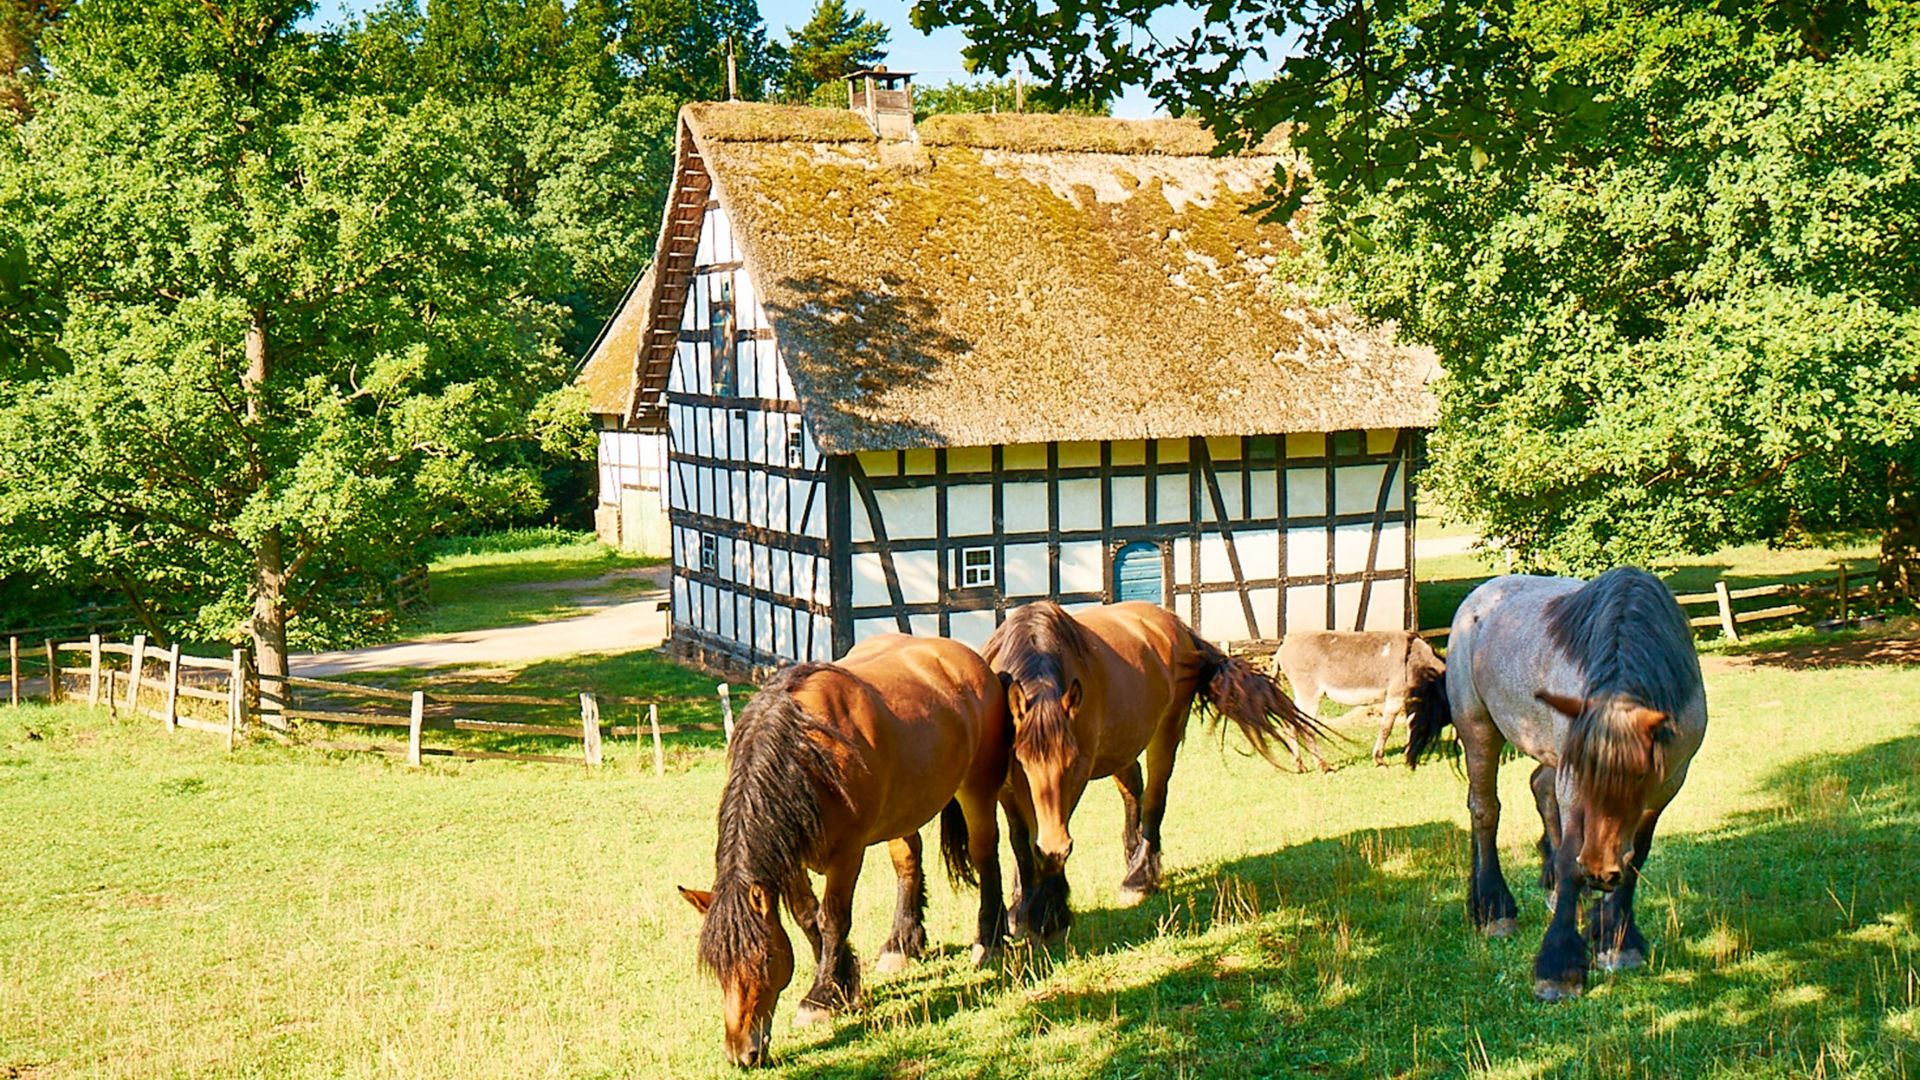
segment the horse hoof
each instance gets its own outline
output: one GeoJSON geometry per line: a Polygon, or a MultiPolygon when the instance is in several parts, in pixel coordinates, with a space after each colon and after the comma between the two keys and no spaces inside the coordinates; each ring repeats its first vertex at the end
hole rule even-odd
{"type": "Polygon", "coordinates": [[[982,944],[975,944],[972,949],[971,958],[972,966],[977,969],[988,967],[998,958],[999,951],[996,947],[992,949],[982,944]]]}
{"type": "Polygon", "coordinates": [[[1517,931],[1517,921],[1512,918],[1503,918],[1493,920],[1480,928],[1485,937],[1497,939],[1509,937],[1517,931]]]}
{"type": "Polygon", "coordinates": [[[796,1011],[794,1023],[796,1027],[804,1028],[825,1022],[830,1019],[831,1015],[830,1011],[808,1003],[802,1003],[796,1011]]]}
{"type": "Polygon", "coordinates": [[[1632,949],[1608,950],[1597,953],[1595,960],[1597,966],[1603,970],[1610,972],[1629,970],[1642,966],[1645,962],[1645,956],[1641,951],[1632,949]]]}
{"type": "Polygon", "coordinates": [[[909,959],[905,954],[898,952],[884,952],[876,959],[875,966],[879,972],[888,974],[897,973],[904,970],[909,965],[909,959]]]}
{"type": "Polygon", "coordinates": [[[1568,982],[1540,979],[1535,982],[1534,992],[1536,999],[1545,1002],[1554,1002],[1578,999],[1584,993],[1584,986],[1579,982],[1568,982]]]}
{"type": "Polygon", "coordinates": [[[1134,886],[1122,886],[1118,895],[1118,903],[1121,908],[1129,908],[1137,906],[1146,900],[1152,890],[1146,888],[1134,886]]]}

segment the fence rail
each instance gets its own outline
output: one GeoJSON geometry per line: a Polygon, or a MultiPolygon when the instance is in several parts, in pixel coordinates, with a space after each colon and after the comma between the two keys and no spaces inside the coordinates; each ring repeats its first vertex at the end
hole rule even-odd
{"type": "Polygon", "coordinates": [[[604,740],[631,737],[638,752],[651,740],[655,775],[665,774],[663,736],[691,732],[721,732],[730,742],[734,725],[730,685],[718,684],[716,696],[633,697],[585,692],[566,698],[520,693],[440,693],[296,676],[285,678],[284,703],[261,702],[255,674],[243,649],[224,659],[185,654],[177,644],[163,650],[139,634],[130,643],[107,641],[95,633],[84,641],[44,640],[37,649],[16,636],[8,638],[7,702],[17,707],[27,696],[29,683],[38,673],[49,703],[83,696],[90,706],[161,720],[170,731],[182,728],[224,735],[231,749],[254,723],[284,730],[290,723],[405,729],[406,743],[356,743],[310,740],[305,744],[324,749],[367,751],[399,756],[416,766],[427,756],[602,765],[604,740]],[[429,731],[580,740],[578,755],[425,744],[429,731]],[[717,703],[719,721],[660,723],[661,706],[717,703]],[[509,719],[469,715],[474,710],[504,707],[576,714],[578,723],[560,723],[555,716],[509,719]],[[645,710],[645,721],[628,724],[603,722],[602,706],[645,710]],[[220,705],[220,712],[185,705],[188,701],[220,705]],[[63,658],[78,653],[79,665],[63,658]]]}
{"type": "MultiPolygon", "coordinates": [[[[1873,584],[1850,586],[1850,570],[1845,562],[1839,562],[1836,574],[1798,582],[1777,582],[1737,589],[1729,588],[1724,579],[1716,581],[1713,590],[1675,595],[1675,601],[1684,610],[1711,604],[1715,610],[1703,615],[1689,615],[1689,626],[1696,630],[1718,628],[1723,639],[1737,643],[1740,639],[1740,628],[1748,624],[1809,614],[1811,610],[1805,602],[1793,602],[1742,611],[1734,606],[1739,602],[1772,597],[1795,597],[1798,601],[1815,602],[1830,597],[1839,621],[1844,622],[1855,601],[1871,599],[1876,592],[1873,584]]],[[[1418,631],[1421,637],[1430,641],[1450,637],[1450,625],[1418,631]]]]}

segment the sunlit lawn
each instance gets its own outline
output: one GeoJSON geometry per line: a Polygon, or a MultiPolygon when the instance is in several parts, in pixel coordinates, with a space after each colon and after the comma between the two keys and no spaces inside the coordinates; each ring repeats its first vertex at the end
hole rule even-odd
{"type": "Polygon", "coordinates": [[[410,634],[454,632],[545,621],[576,615],[593,606],[633,599],[659,591],[645,569],[662,565],[664,560],[638,557],[608,547],[591,534],[554,529],[526,529],[443,541],[429,565],[431,608],[404,628],[410,634]]]}
{"type": "MultiPolygon", "coordinates": [[[[1503,854],[1523,911],[1520,936],[1490,945],[1468,931],[1463,917],[1465,786],[1444,763],[1414,773],[1353,763],[1329,777],[1285,775],[1195,735],[1181,760],[1166,825],[1169,890],[1140,908],[1116,911],[1118,798],[1097,784],[1075,822],[1078,924],[1063,949],[1013,954],[993,972],[969,971],[962,946],[974,903],[934,877],[928,927],[938,955],[898,977],[869,976],[868,1008],[825,1030],[792,1031],[792,991],[775,1027],[781,1069],[789,1075],[1074,1077],[1137,1076],[1903,1076],[1920,1069],[1920,966],[1913,850],[1920,819],[1920,668],[1732,669],[1717,660],[1709,676],[1713,724],[1686,789],[1665,820],[1641,894],[1641,918],[1655,949],[1648,970],[1598,980],[1584,1002],[1548,1008],[1531,1001],[1528,963],[1546,917],[1533,883],[1534,818],[1520,761],[1503,771],[1503,854]]],[[[255,745],[228,756],[217,739],[67,710],[0,711],[0,1076],[691,1076],[719,1074],[718,994],[692,963],[696,920],[672,887],[708,881],[723,759],[714,749],[678,754],[664,779],[628,747],[598,773],[562,766],[434,763],[417,772],[379,760],[255,745]]],[[[869,959],[886,933],[891,871],[876,848],[858,899],[854,946],[869,959]]]]}

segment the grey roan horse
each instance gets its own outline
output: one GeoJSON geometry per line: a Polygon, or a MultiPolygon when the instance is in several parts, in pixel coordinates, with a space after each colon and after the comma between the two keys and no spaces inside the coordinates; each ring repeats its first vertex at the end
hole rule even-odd
{"type": "Polygon", "coordinates": [[[1517,907],[1499,866],[1497,772],[1503,746],[1509,741],[1539,762],[1530,782],[1544,827],[1542,880],[1554,913],[1534,965],[1536,997],[1554,1001],[1583,993],[1590,945],[1601,968],[1616,971],[1644,963],[1647,946],[1633,918],[1632,897],[1659,816],[1681,787],[1707,724],[1704,690],[1687,620],[1664,585],[1645,571],[1620,567],[1585,583],[1574,579],[1515,575],[1497,578],[1476,588],[1457,611],[1451,630],[1444,694],[1430,693],[1411,725],[1407,759],[1412,767],[1448,722],[1456,728],[1468,775],[1472,862],[1467,903],[1471,920],[1486,936],[1503,937],[1516,930],[1517,907]],[[1587,912],[1584,941],[1578,923],[1580,901],[1588,886],[1604,894],[1587,912]]]}

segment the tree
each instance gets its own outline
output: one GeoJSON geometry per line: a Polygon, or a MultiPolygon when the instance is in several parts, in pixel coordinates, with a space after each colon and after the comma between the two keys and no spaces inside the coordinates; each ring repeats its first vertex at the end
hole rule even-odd
{"type": "Polygon", "coordinates": [[[1236,147],[1283,126],[1308,169],[1277,180],[1271,212],[1288,215],[1310,198],[1309,245],[1295,273],[1440,352],[1447,366],[1429,479],[1451,509],[1474,518],[1529,565],[1581,570],[1823,528],[1878,529],[1887,581],[1913,594],[1920,537],[1920,272],[1913,230],[1920,204],[1920,13],[1903,4],[1654,3],[1650,0],[1511,0],[1488,8],[1438,0],[1289,0],[1256,8],[1213,8],[1190,35],[1157,38],[1146,26],[1171,0],[1126,5],[1066,0],[1044,15],[1018,0],[919,0],[915,25],[963,24],[979,39],[968,56],[991,67],[1025,54],[1063,85],[1100,90],[1141,82],[1170,110],[1193,112],[1236,147]],[[1235,72],[1284,40],[1291,51],[1273,79],[1250,83],[1235,72]]]}
{"type": "Polygon", "coordinates": [[[67,0],[10,0],[0,6],[0,108],[19,116],[27,113],[28,93],[35,81],[46,72],[38,43],[48,27],[58,20],[68,5],[67,0]]]}
{"type": "Polygon", "coordinates": [[[729,47],[734,53],[740,98],[758,101],[781,69],[779,59],[767,41],[765,28],[755,0],[627,0],[617,22],[619,54],[631,65],[636,83],[677,102],[726,100],[728,96],[727,59],[729,47]]]}
{"type": "Polygon", "coordinates": [[[950,81],[939,86],[916,87],[914,93],[915,112],[919,118],[937,114],[1014,112],[1020,110],[1036,113],[1073,113],[1095,116],[1110,115],[1110,103],[1106,99],[1090,97],[1074,98],[1045,86],[1030,86],[1018,91],[1012,79],[988,80],[968,82],[950,81]]]}
{"type": "Polygon", "coordinates": [[[818,90],[831,90],[844,76],[884,61],[890,33],[884,25],[867,19],[864,9],[848,11],[843,0],[818,0],[809,21],[798,31],[789,28],[790,45],[775,47],[780,70],[777,78],[780,97],[791,102],[808,102],[818,90]]]}
{"type": "Polygon", "coordinates": [[[46,342],[8,357],[0,374],[0,571],[109,583],[132,599],[150,626],[180,635],[251,638],[266,695],[279,693],[289,641],[337,641],[364,627],[366,587],[417,561],[421,540],[435,528],[541,497],[529,449],[556,422],[550,390],[566,381],[567,359],[555,348],[560,312],[529,285],[553,279],[555,257],[501,196],[461,111],[433,95],[410,100],[358,92],[346,78],[342,39],[300,29],[310,10],[304,0],[87,0],[46,39],[51,74],[11,153],[25,181],[0,190],[19,237],[46,342]]]}

